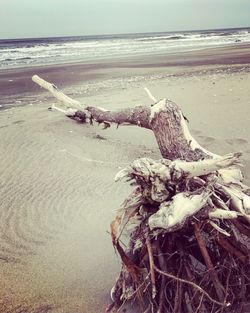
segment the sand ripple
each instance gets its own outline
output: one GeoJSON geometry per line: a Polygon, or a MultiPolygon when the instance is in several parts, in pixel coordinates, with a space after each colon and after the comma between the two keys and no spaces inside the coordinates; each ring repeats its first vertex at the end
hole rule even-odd
{"type": "Polygon", "coordinates": [[[95,185],[97,191],[103,183],[102,193],[106,193],[110,192],[110,185],[104,184],[100,178],[92,179],[89,187],[88,180],[90,179],[91,171],[96,165],[88,164],[88,168],[84,168],[84,173],[78,166],[82,167],[81,162],[68,154],[60,153],[61,152],[53,147],[53,140],[44,143],[35,138],[17,129],[15,133],[8,136],[5,133],[4,143],[6,144],[1,157],[4,169],[1,177],[2,185],[0,191],[1,204],[0,219],[0,256],[3,260],[19,262],[23,260],[23,256],[30,254],[35,253],[36,247],[58,236],[81,212],[81,202],[84,201],[84,206],[89,200],[91,195],[96,196],[92,189],[92,185],[95,185]],[[84,197],[87,193],[88,197],[84,197]]]}
{"type": "Polygon", "coordinates": [[[82,307],[84,312],[87,306],[94,312],[103,300],[103,290],[109,290],[116,273],[109,274],[118,265],[115,259],[107,230],[114,211],[122,201],[128,190],[120,185],[114,184],[113,179],[119,162],[129,162],[128,155],[123,148],[117,155],[117,143],[94,139],[93,128],[81,130],[80,126],[57,115],[52,115],[43,109],[30,110],[31,115],[23,116],[24,123],[17,123],[21,109],[16,109],[13,115],[5,116],[5,123],[9,126],[0,129],[1,170],[0,189],[0,276],[0,312],[8,313],[25,312],[29,313],[64,312],[72,312],[71,308],[82,307]],[[90,282],[95,282],[95,291],[93,292],[90,282]],[[36,118],[37,111],[40,119],[36,118]],[[66,287],[67,295],[64,295],[66,287]]]}

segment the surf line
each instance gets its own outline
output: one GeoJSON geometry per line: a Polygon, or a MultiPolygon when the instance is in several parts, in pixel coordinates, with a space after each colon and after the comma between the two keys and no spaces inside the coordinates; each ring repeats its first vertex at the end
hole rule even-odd
{"type": "Polygon", "coordinates": [[[111,165],[116,168],[121,168],[120,165],[129,165],[129,163],[120,162],[119,165],[116,165],[112,162],[105,161],[93,159],[85,157],[80,156],[71,152],[66,149],[60,149],[59,151],[70,155],[82,161],[83,162],[90,162],[99,164],[104,165],[111,165]]]}

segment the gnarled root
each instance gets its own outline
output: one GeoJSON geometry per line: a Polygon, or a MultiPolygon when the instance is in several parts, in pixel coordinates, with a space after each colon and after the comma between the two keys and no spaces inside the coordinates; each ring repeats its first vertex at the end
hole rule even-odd
{"type": "MultiPolygon", "coordinates": [[[[250,238],[248,220],[248,208],[243,201],[240,210],[234,210],[236,206],[231,204],[230,191],[231,187],[222,180],[219,170],[238,164],[239,153],[213,159],[195,162],[173,161],[164,159],[159,161],[147,159],[141,159],[134,161],[129,167],[117,173],[116,180],[124,178],[131,181],[136,188],[119,212],[119,219],[116,219],[116,227],[120,230],[114,244],[119,253],[119,240],[124,237],[127,226],[129,230],[129,248],[126,255],[134,256],[134,266],[142,274],[135,279],[134,273],[129,274],[132,280],[132,285],[125,279],[126,291],[115,284],[120,291],[119,301],[134,300],[137,292],[136,286],[144,286],[140,290],[139,299],[143,307],[148,306],[149,312],[174,312],[178,313],[187,312],[234,312],[241,304],[250,300],[249,291],[250,238]],[[125,296],[132,286],[133,291],[129,298],[125,296]],[[244,286],[242,291],[242,282],[244,286]]],[[[243,198],[244,193],[240,184],[232,191],[243,198]]],[[[121,255],[124,271],[124,266],[131,272],[131,266],[126,266],[127,260],[121,255]]]]}

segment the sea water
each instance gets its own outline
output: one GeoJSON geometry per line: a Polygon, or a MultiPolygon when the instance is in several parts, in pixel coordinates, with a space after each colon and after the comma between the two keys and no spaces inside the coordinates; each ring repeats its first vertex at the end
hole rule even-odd
{"type": "Polygon", "coordinates": [[[89,62],[107,58],[113,59],[126,56],[131,56],[172,53],[177,52],[197,50],[215,46],[221,46],[239,43],[246,43],[250,42],[250,28],[242,28],[238,29],[230,29],[191,31],[134,34],[112,35],[85,36],[69,37],[45,38],[13,39],[6,39],[0,40],[0,69],[6,69],[40,65],[58,64],[78,62],[89,62]]]}

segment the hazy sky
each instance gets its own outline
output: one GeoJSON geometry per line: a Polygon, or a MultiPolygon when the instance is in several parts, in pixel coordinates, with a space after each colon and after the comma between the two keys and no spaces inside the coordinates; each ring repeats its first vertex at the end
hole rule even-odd
{"type": "Polygon", "coordinates": [[[250,0],[0,0],[0,38],[13,38],[57,36],[125,33],[200,29],[232,27],[245,27],[250,26],[250,0]]]}

